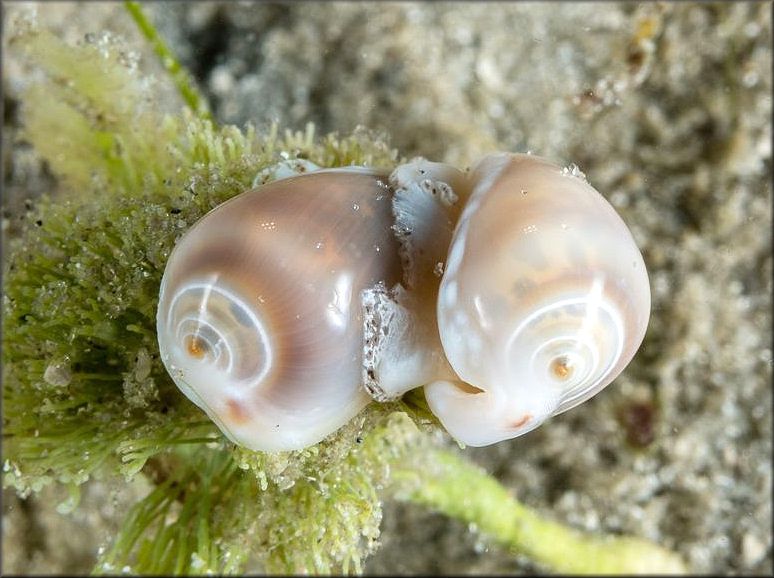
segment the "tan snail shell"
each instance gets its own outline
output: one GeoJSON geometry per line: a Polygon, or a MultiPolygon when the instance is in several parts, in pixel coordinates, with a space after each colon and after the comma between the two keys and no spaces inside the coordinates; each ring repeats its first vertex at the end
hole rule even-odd
{"type": "MultiPolygon", "coordinates": [[[[243,194],[209,212],[181,239],[170,257],[162,282],[157,320],[161,357],[176,384],[235,442],[255,450],[291,450],[314,444],[346,423],[372,399],[387,401],[423,384],[429,407],[456,440],[471,445],[485,445],[524,434],[552,416],[589,398],[614,379],[630,361],[644,337],[650,310],[649,282],[642,257],[627,227],[609,203],[578,174],[531,155],[496,153],[484,157],[470,176],[446,164],[418,160],[398,167],[389,175],[360,167],[318,171],[283,179],[243,194]]],[[[283,165],[272,173],[285,176],[294,172],[283,165]]]]}
{"type": "Polygon", "coordinates": [[[438,328],[444,351],[458,378],[436,380],[425,387],[427,403],[453,437],[469,445],[479,446],[522,435],[548,418],[583,402],[611,382],[628,364],[644,338],[650,311],[650,289],[644,261],[625,223],[608,202],[575,170],[568,170],[532,155],[496,153],[482,159],[471,176],[471,191],[451,241],[437,303],[438,328]]]}
{"type": "Polygon", "coordinates": [[[362,324],[360,291],[381,281],[392,285],[400,279],[401,268],[392,231],[391,196],[383,179],[371,171],[339,171],[331,170],[283,179],[240,195],[210,211],[183,236],[170,255],[161,284],[157,323],[161,357],[175,383],[195,403],[202,408],[230,439],[253,450],[279,451],[302,448],[316,443],[348,421],[372,399],[361,387],[362,324]]]}

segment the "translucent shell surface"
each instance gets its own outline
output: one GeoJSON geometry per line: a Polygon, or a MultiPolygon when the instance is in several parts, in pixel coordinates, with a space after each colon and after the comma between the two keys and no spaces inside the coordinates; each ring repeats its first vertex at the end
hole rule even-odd
{"type": "Polygon", "coordinates": [[[650,313],[650,289],[644,262],[628,228],[612,206],[576,172],[530,155],[498,153],[482,158],[471,177],[472,190],[454,232],[437,301],[438,328],[444,352],[459,379],[439,379],[424,387],[429,406],[453,437],[469,445],[480,446],[521,435],[541,424],[547,418],[583,402],[611,382],[631,360],[643,340],[650,313]]]}
{"type": "Polygon", "coordinates": [[[401,264],[392,230],[391,196],[381,177],[369,170],[354,171],[321,171],[284,179],[239,195],[208,213],[185,234],[170,256],[161,285],[157,322],[161,357],[172,378],[185,395],[205,411],[230,439],[251,449],[269,451],[297,449],[314,444],[347,422],[371,400],[361,386],[361,358],[363,347],[363,324],[360,305],[361,290],[381,282],[390,287],[401,279],[401,264]]]}

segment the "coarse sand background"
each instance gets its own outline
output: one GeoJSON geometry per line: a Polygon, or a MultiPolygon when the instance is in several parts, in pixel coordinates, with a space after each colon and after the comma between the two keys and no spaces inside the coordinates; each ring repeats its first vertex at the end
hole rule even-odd
{"type": "MultiPolygon", "coordinates": [[[[530,151],[566,165],[574,162],[623,216],[643,252],[651,277],[653,311],[646,340],[631,366],[604,392],[519,439],[463,452],[491,472],[527,504],[570,525],[591,531],[629,534],[651,539],[682,553],[692,573],[772,573],[771,453],[772,287],[772,22],[771,3],[489,3],[483,2],[159,3],[144,6],[181,61],[196,75],[220,123],[268,125],[273,120],[296,130],[313,121],[319,135],[334,130],[346,135],[359,125],[388,133],[400,154],[453,162],[463,169],[493,150],[530,151]]],[[[51,488],[23,501],[7,490],[3,494],[2,542],[3,574],[88,573],[97,549],[144,487],[115,487],[95,479],[84,486],[81,506],[69,517],[54,511],[65,494],[51,488]]],[[[141,54],[140,67],[160,78],[164,75],[120,3],[4,3],[3,235],[12,235],[25,200],[56,189],[56,183],[18,133],[24,105],[19,93],[35,76],[5,45],[10,13],[37,5],[39,20],[71,43],[106,29],[118,34],[141,54]]],[[[366,573],[521,573],[539,570],[523,559],[487,542],[472,528],[412,505],[386,504],[380,551],[366,562],[366,573]]],[[[179,106],[176,95],[169,93],[170,111],[179,106]]]]}

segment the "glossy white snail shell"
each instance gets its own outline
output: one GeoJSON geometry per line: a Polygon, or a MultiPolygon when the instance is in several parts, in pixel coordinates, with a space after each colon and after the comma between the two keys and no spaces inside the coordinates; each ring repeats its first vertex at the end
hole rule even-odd
{"type": "Polygon", "coordinates": [[[391,197],[383,178],[369,170],[317,172],[280,180],[240,195],[210,211],[185,234],[170,255],[161,284],[157,326],[161,358],[178,387],[210,416],[230,439],[253,450],[277,451],[302,448],[316,443],[348,421],[371,400],[361,386],[362,323],[360,291],[379,282],[391,285],[400,280],[401,270],[392,226],[391,197]]]}
{"type": "Polygon", "coordinates": [[[454,232],[437,301],[438,328],[444,351],[458,378],[436,380],[425,387],[427,403],[453,437],[469,445],[479,446],[518,436],[536,427],[547,418],[583,402],[613,380],[629,362],[643,340],[650,312],[650,290],[644,262],[629,230],[611,205],[577,173],[530,155],[496,153],[482,159],[470,178],[472,191],[454,232]]]}

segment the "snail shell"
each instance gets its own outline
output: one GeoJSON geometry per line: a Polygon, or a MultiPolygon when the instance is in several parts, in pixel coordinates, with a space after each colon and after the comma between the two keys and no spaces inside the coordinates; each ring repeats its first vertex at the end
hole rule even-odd
{"type": "MultiPolygon", "coordinates": [[[[650,310],[650,290],[644,262],[626,225],[611,206],[579,173],[530,155],[496,153],[484,157],[470,176],[448,165],[419,159],[398,167],[389,175],[362,167],[322,170],[283,179],[243,194],[214,209],[189,230],[172,252],[162,280],[157,321],[161,357],[177,386],[235,442],[255,450],[274,451],[306,448],[345,424],[372,399],[387,402],[424,383],[428,405],[454,438],[471,446],[486,445],[527,433],[548,418],[588,399],[613,380],[630,361],[644,337],[650,310]]],[[[274,178],[316,166],[272,168],[274,178]]]]}
{"type": "Polygon", "coordinates": [[[184,235],[170,255],[161,284],[157,326],[161,357],[176,385],[195,403],[202,408],[231,440],[253,450],[276,451],[302,448],[314,444],[347,422],[372,399],[361,386],[361,357],[363,349],[363,322],[360,303],[362,289],[381,283],[391,286],[399,282],[402,272],[396,241],[392,232],[391,197],[384,176],[370,170],[330,170],[283,179],[239,195],[209,212],[184,235]]]}
{"type": "Polygon", "coordinates": [[[441,378],[424,386],[429,407],[455,439],[471,446],[482,446],[526,433],[550,417],[583,402],[611,382],[627,365],[643,340],[650,312],[650,290],[644,262],[628,228],[613,208],[576,170],[568,170],[532,155],[497,153],[483,157],[471,176],[469,197],[455,228],[438,294],[437,307],[438,330],[445,354],[458,378],[441,378]]]}

